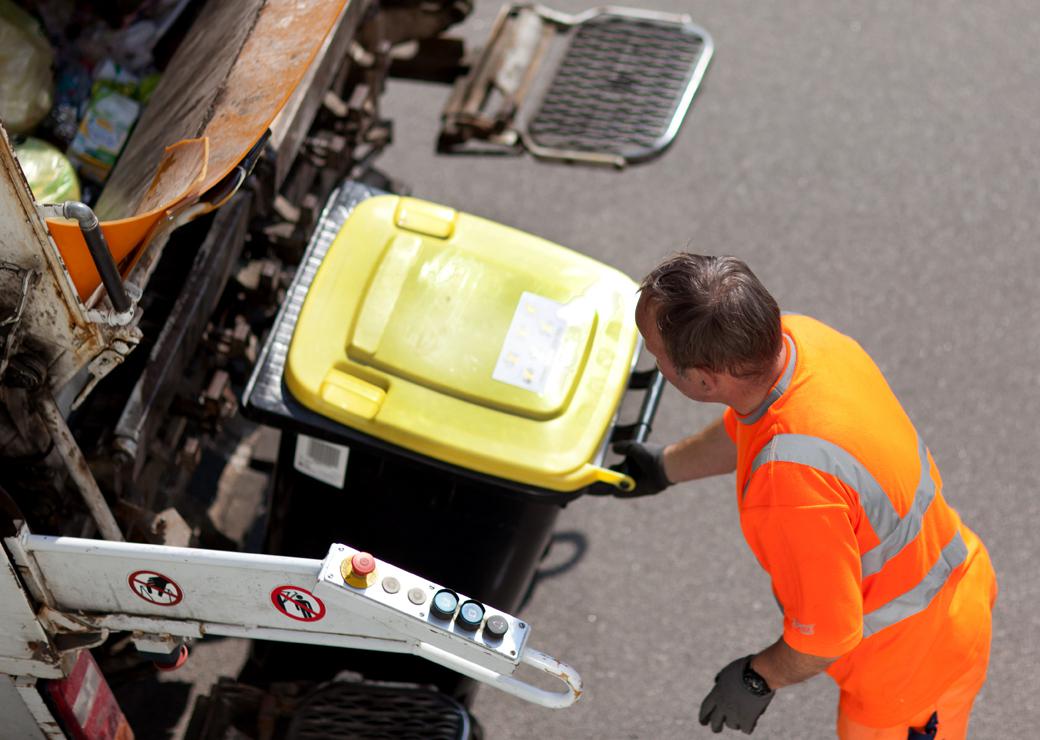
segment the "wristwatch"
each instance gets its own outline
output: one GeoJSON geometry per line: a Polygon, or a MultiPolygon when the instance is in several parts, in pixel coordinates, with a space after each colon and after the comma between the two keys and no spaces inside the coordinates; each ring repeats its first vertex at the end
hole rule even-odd
{"type": "Polygon", "coordinates": [[[744,686],[749,692],[756,696],[764,696],[772,692],[766,680],[751,667],[751,660],[749,657],[743,669],[742,678],[744,686]]]}

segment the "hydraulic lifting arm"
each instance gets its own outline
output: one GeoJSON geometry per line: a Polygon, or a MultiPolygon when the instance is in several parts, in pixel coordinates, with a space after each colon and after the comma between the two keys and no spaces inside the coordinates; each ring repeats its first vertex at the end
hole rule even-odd
{"type": "Polygon", "coordinates": [[[4,541],[16,567],[3,569],[21,577],[0,582],[1,597],[7,606],[37,602],[39,610],[23,609],[21,629],[10,629],[5,619],[5,632],[23,634],[35,647],[1,641],[0,672],[51,678],[59,674],[63,650],[91,647],[104,642],[110,631],[130,632],[139,651],[175,655],[187,639],[215,635],[414,654],[543,707],[560,708],[573,704],[582,694],[581,678],[571,667],[528,646],[530,627],[519,619],[345,545],[333,544],[323,560],[36,535],[22,525],[17,535],[4,541]],[[522,662],[563,682],[564,691],[542,689],[512,675],[522,662]],[[48,639],[45,650],[39,644],[42,634],[48,639]]]}

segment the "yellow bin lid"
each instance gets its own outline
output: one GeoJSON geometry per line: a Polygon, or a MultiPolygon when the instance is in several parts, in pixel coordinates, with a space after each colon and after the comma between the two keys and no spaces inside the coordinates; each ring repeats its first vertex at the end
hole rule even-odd
{"type": "Polygon", "coordinates": [[[592,464],[625,391],[638,337],[633,316],[637,285],[621,272],[543,239],[464,213],[416,199],[387,195],[364,200],[347,219],[319,268],[302,307],[287,358],[285,380],[291,392],[305,406],[330,419],[387,442],[474,471],[545,489],[572,492],[599,480],[622,486],[622,476],[592,464]]]}

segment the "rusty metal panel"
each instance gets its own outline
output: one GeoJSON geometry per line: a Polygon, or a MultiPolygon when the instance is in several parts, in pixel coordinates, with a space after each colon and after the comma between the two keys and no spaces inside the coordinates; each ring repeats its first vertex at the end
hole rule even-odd
{"type": "Polygon", "coordinates": [[[350,45],[368,3],[361,0],[350,0],[342,10],[336,23],[297,89],[271,124],[272,135],[269,144],[276,152],[274,183],[276,190],[284,181],[317,111],[334,78],[339,72],[348,57],[350,45]]]}
{"type": "Polygon", "coordinates": [[[59,388],[67,382],[106,346],[107,340],[102,329],[90,322],[74,291],[70,278],[42,220],[36,213],[31,192],[14,155],[5,131],[0,126],[0,260],[12,267],[0,271],[0,322],[14,314],[21,296],[25,270],[35,271],[19,324],[22,345],[33,350],[48,365],[51,388],[59,388]]]}
{"type": "Polygon", "coordinates": [[[51,644],[47,634],[37,620],[33,607],[21,585],[13,564],[8,558],[6,553],[0,546],[0,624],[3,628],[0,632],[0,673],[27,675],[46,678],[56,678],[62,675],[59,657],[51,644]]]}
{"type": "Polygon", "coordinates": [[[122,219],[136,214],[163,159],[165,147],[180,141],[200,137],[213,113],[218,97],[263,5],[263,0],[249,0],[234,3],[208,2],[170,62],[162,80],[136,126],[97,203],[96,212],[103,221],[122,219]]]}

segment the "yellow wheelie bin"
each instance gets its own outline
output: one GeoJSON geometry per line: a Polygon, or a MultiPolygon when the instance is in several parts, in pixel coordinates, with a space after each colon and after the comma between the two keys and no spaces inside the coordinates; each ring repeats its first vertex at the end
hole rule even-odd
{"type": "Polygon", "coordinates": [[[261,355],[243,400],[246,413],[283,430],[270,528],[272,548],[286,555],[320,557],[331,541],[345,542],[506,611],[516,611],[532,583],[561,507],[595,485],[630,486],[631,479],[600,464],[610,440],[646,434],[663,382],[658,374],[632,372],[640,341],[633,317],[638,285],[618,270],[537,237],[447,207],[349,182],[341,187],[327,207],[261,355]],[[621,399],[632,385],[647,389],[635,424],[616,426],[621,399]]]}

